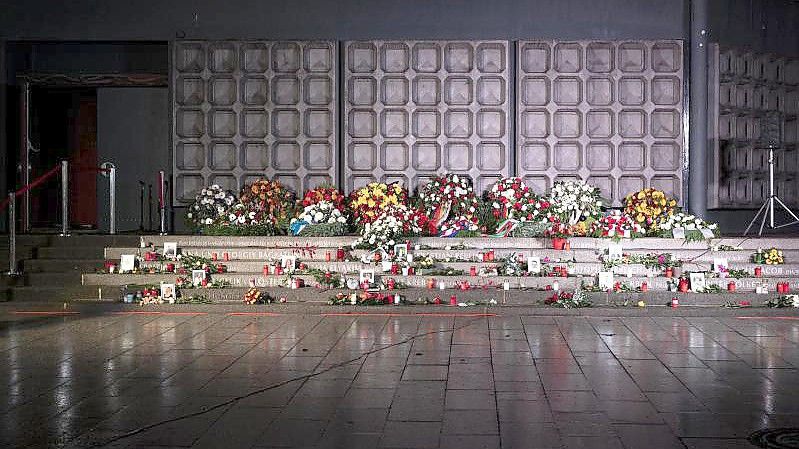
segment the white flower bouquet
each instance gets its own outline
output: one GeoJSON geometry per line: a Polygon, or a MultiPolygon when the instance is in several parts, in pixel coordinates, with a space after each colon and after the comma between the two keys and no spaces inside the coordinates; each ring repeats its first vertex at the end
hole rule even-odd
{"type": "Polygon", "coordinates": [[[549,201],[551,208],[551,212],[556,215],[564,222],[574,225],[583,220],[596,219],[600,217],[602,212],[603,202],[598,188],[589,184],[584,181],[556,181],[549,194],[549,201]]]}
{"type": "Polygon", "coordinates": [[[388,206],[370,223],[366,223],[361,229],[360,237],[353,244],[353,248],[381,249],[387,252],[391,251],[400,237],[417,234],[421,232],[421,228],[413,211],[403,204],[388,206]]]}
{"type": "Polygon", "coordinates": [[[344,235],[347,230],[347,216],[330,201],[321,201],[307,206],[306,206],[296,218],[292,218],[290,222],[290,229],[293,235],[312,236],[316,237],[344,235]]]}
{"type": "Polygon", "coordinates": [[[223,188],[215,184],[201,190],[196,196],[193,202],[189,207],[186,214],[186,221],[188,225],[195,229],[200,229],[223,220],[227,216],[229,211],[236,201],[236,199],[232,193],[223,189],[223,188]]]}

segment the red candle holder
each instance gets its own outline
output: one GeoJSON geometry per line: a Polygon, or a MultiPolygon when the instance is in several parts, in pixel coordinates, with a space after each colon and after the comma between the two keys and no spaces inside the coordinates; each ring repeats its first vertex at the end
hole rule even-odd
{"type": "Polygon", "coordinates": [[[326,254],[325,258],[326,262],[331,262],[332,257],[330,252],[328,251],[326,254]]]}
{"type": "Polygon", "coordinates": [[[415,268],[413,267],[409,267],[408,270],[408,275],[414,275],[415,273],[415,268]]]}
{"type": "Polygon", "coordinates": [[[687,279],[685,278],[681,278],[678,285],[678,291],[683,292],[687,292],[689,287],[689,284],[687,279]]]}
{"type": "Polygon", "coordinates": [[[477,274],[477,270],[475,266],[471,266],[469,272],[470,276],[475,277],[477,274]]]}
{"type": "Polygon", "coordinates": [[[343,248],[342,247],[338,247],[336,251],[336,260],[339,261],[344,261],[345,257],[345,252],[343,248]]]}
{"type": "Polygon", "coordinates": [[[430,289],[434,289],[436,286],[436,282],[434,278],[430,278],[432,279],[428,279],[427,284],[427,288],[430,289]]]}
{"type": "Polygon", "coordinates": [[[490,249],[488,255],[489,253],[489,261],[491,262],[495,261],[495,253],[494,249],[490,249]]]}
{"type": "Polygon", "coordinates": [[[762,277],[762,267],[755,267],[754,272],[755,277],[762,277]]]}
{"type": "Polygon", "coordinates": [[[391,269],[390,271],[392,275],[396,275],[399,274],[399,264],[397,263],[392,263],[391,269]]]}
{"type": "Polygon", "coordinates": [[[439,305],[441,304],[441,300],[439,296],[437,296],[433,299],[433,303],[437,305],[439,305]]]}
{"type": "Polygon", "coordinates": [[[670,305],[673,308],[675,308],[679,306],[679,300],[677,297],[673,297],[671,300],[670,305]]]}
{"type": "Polygon", "coordinates": [[[387,286],[389,290],[394,290],[396,284],[395,280],[390,278],[387,282],[387,286]]]}
{"type": "Polygon", "coordinates": [[[450,305],[454,306],[457,305],[457,300],[455,295],[451,295],[450,300],[450,305]]]}
{"type": "Polygon", "coordinates": [[[206,287],[208,284],[208,280],[206,279],[202,279],[201,284],[202,287],[206,287]]]}
{"type": "Polygon", "coordinates": [[[643,292],[647,292],[648,290],[648,286],[647,282],[642,282],[641,287],[641,291],[643,292]]]}
{"type": "Polygon", "coordinates": [[[211,259],[214,261],[217,261],[218,259],[218,254],[217,252],[213,252],[211,255],[211,259]]]}
{"type": "Polygon", "coordinates": [[[736,286],[735,282],[729,282],[727,286],[727,290],[732,293],[736,291],[736,286]]]}
{"type": "Polygon", "coordinates": [[[228,252],[224,252],[223,255],[223,260],[225,261],[229,261],[230,259],[229,253],[228,252]]]}
{"type": "Polygon", "coordinates": [[[673,272],[673,268],[671,267],[667,267],[665,270],[665,277],[670,278],[672,278],[674,273],[673,272]]]}
{"type": "Polygon", "coordinates": [[[268,265],[264,265],[262,269],[262,272],[264,276],[269,275],[270,273],[269,267],[268,265]]]}
{"type": "Polygon", "coordinates": [[[282,266],[278,265],[276,265],[274,271],[275,275],[281,275],[283,274],[283,270],[282,266]]]}
{"type": "Polygon", "coordinates": [[[216,272],[219,274],[221,274],[225,272],[225,267],[222,265],[218,265],[216,268],[216,272]]]}
{"type": "Polygon", "coordinates": [[[170,273],[174,272],[175,268],[175,264],[173,263],[167,263],[166,266],[166,271],[170,273]]]}

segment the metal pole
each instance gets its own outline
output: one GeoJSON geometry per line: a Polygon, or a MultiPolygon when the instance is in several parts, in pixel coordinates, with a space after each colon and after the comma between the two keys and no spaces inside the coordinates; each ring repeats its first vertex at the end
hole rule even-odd
{"type": "Polygon", "coordinates": [[[9,270],[6,274],[13,276],[19,274],[16,269],[17,265],[16,258],[16,209],[15,211],[16,204],[15,193],[13,192],[8,193],[9,205],[9,221],[8,225],[9,237],[9,270]]]}
{"type": "Polygon", "coordinates": [[[774,152],[773,146],[769,145],[769,157],[768,161],[769,165],[769,225],[771,229],[775,229],[774,214],[774,199],[775,195],[774,186],[774,152]]]}
{"type": "Polygon", "coordinates": [[[62,230],[59,235],[63,237],[70,236],[69,229],[69,193],[68,189],[69,177],[69,164],[67,160],[63,160],[61,163],[61,175],[62,193],[61,197],[62,207],[62,230]]]}
{"type": "Polygon", "coordinates": [[[160,228],[160,235],[166,235],[166,228],[165,205],[165,190],[164,184],[165,180],[164,175],[164,171],[159,171],[159,194],[160,228]]]}
{"type": "Polygon", "coordinates": [[[116,234],[116,169],[113,165],[109,167],[109,207],[110,211],[109,226],[109,234],[116,234]]]}
{"type": "Polygon", "coordinates": [[[690,95],[688,165],[688,208],[690,212],[702,218],[706,218],[707,210],[707,196],[708,184],[707,180],[708,148],[708,58],[707,45],[709,30],[708,0],[691,0],[690,5],[690,37],[689,41],[690,67],[690,82],[689,89],[690,95]]]}
{"type": "MultiPolygon", "coordinates": [[[[30,95],[31,85],[27,81],[22,84],[21,112],[20,117],[23,122],[21,126],[23,153],[20,163],[20,167],[22,178],[22,185],[28,185],[31,180],[31,169],[30,158],[33,147],[30,142],[30,126],[31,116],[30,112],[31,104],[30,95]]],[[[29,190],[23,193],[22,202],[22,230],[24,234],[31,231],[31,194],[29,190]]]]}

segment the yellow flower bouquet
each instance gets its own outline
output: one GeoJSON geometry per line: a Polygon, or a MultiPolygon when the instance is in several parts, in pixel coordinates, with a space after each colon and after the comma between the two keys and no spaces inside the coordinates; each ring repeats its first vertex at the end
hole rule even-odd
{"type": "Polygon", "coordinates": [[[646,188],[639,191],[627,195],[624,200],[624,211],[646,230],[649,231],[655,228],[658,222],[667,218],[675,212],[677,204],[676,200],[668,197],[663,191],[652,188],[646,188]]]}
{"type": "Polygon", "coordinates": [[[403,188],[397,183],[388,184],[382,183],[369,183],[369,184],[354,191],[350,194],[349,205],[356,224],[360,226],[372,222],[380,215],[382,211],[391,206],[402,205],[407,207],[408,195],[407,190],[403,188]]]}

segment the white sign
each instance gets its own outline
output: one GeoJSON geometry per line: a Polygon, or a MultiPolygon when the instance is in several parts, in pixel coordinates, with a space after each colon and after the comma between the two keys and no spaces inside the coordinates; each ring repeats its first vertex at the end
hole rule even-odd
{"type": "Polygon", "coordinates": [[[192,270],[192,285],[196,287],[202,285],[202,283],[206,278],[207,274],[205,270],[192,270]]]}
{"type": "Polygon", "coordinates": [[[375,282],[375,274],[374,270],[368,269],[361,269],[359,272],[359,283],[363,284],[362,283],[366,281],[370,284],[376,283],[375,282]]]}
{"type": "Polygon", "coordinates": [[[287,256],[283,255],[285,256],[281,256],[281,266],[287,271],[285,272],[291,273],[295,271],[296,267],[296,260],[297,260],[296,256],[287,256]]]}
{"type": "Polygon", "coordinates": [[[120,273],[132,272],[135,268],[136,263],[136,259],[135,255],[123,254],[121,256],[121,260],[119,270],[120,273]]]}
{"type": "Polygon", "coordinates": [[[401,261],[406,259],[408,254],[408,248],[407,244],[395,244],[394,246],[394,250],[395,260],[401,261]]]}
{"type": "Polygon", "coordinates": [[[160,289],[161,297],[162,301],[167,302],[171,304],[175,304],[176,293],[175,284],[161,284],[160,289]]]}
{"type": "Polygon", "coordinates": [[[685,234],[685,229],[683,228],[674,228],[672,231],[673,238],[678,239],[685,239],[686,235],[685,234]]]}
{"type": "Polygon", "coordinates": [[[536,256],[531,256],[527,258],[527,269],[528,273],[541,273],[541,261],[540,257],[536,256]]]}
{"type": "Polygon", "coordinates": [[[714,234],[712,230],[705,228],[701,228],[699,229],[705,239],[712,239],[714,236],[714,234]]]}
{"type": "Polygon", "coordinates": [[[608,271],[599,272],[598,279],[598,285],[601,291],[613,290],[614,284],[613,272],[608,271]]]}
{"type": "Polygon", "coordinates": [[[622,245],[619,243],[610,243],[608,247],[608,260],[611,261],[617,260],[621,260],[623,255],[622,250],[622,245]]]}
{"type": "Polygon", "coordinates": [[[722,269],[727,270],[729,267],[729,263],[727,258],[714,258],[713,261],[713,268],[714,272],[719,273],[722,269]]]}
{"type": "Polygon", "coordinates": [[[705,274],[701,272],[697,273],[693,272],[689,275],[691,290],[694,292],[703,292],[706,286],[706,281],[705,274]]]}
{"type": "Polygon", "coordinates": [[[177,255],[177,243],[175,242],[165,242],[164,245],[163,254],[164,258],[169,259],[175,259],[177,255]]]}

